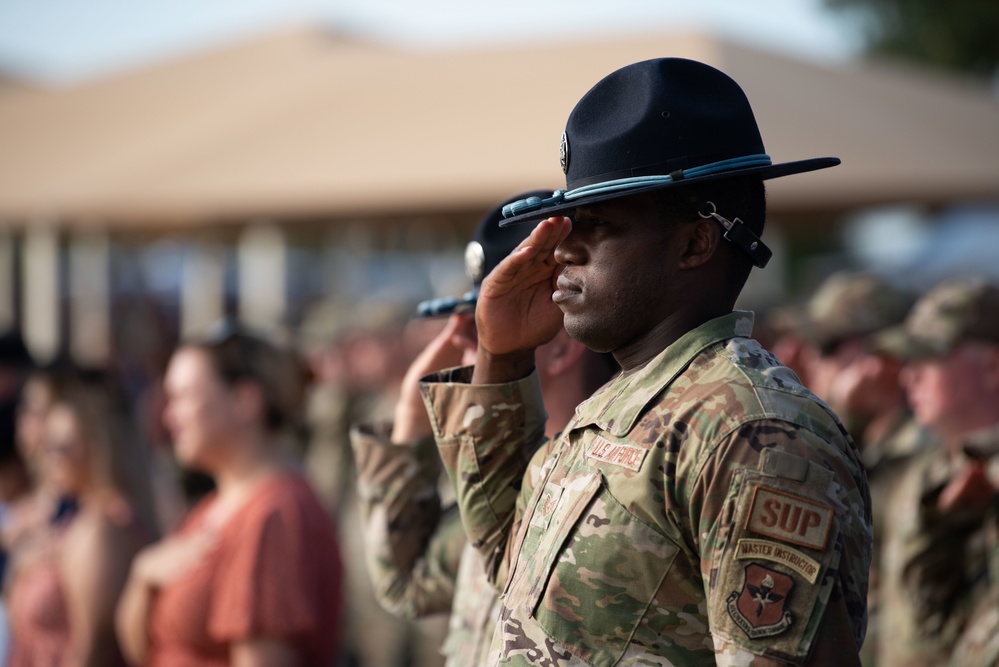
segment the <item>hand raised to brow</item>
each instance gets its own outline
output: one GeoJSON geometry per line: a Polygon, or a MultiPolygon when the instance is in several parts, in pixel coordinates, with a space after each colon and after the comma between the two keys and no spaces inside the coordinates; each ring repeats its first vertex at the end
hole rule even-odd
{"type": "Polygon", "coordinates": [[[571,232],[571,221],[564,217],[553,217],[542,221],[523,242],[488,275],[481,285],[476,314],[480,351],[493,356],[532,352],[536,347],[552,339],[562,326],[563,318],[562,310],[551,300],[555,279],[563,267],[554,260],[554,250],[571,232]]]}
{"type": "Polygon", "coordinates": [[[462,361],[461,330],[471,327],[471,315],[467,313],[457,313],[450,316],[446,325],[413,361],[408,369],[400,386],[400,395],[395,408],[391,442],[401,444],[432,435],[433,431],[420,391],[420,379],[429,374],[451,366],[456,366],[462,361]]]}

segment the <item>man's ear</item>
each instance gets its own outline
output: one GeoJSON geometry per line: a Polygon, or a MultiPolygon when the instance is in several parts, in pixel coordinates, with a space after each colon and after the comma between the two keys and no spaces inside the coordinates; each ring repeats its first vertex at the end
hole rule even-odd
{"type": "Polygon", "coordinates": [[[717,251],[718,247],[722,240],[721,226],[715,221],[711,219],[699,219],[690,224],[681,226],[677,231],[678,242],[684,243],[678,266],[681,269],[693,269],[702,266],[710,261],[717,251]]]}

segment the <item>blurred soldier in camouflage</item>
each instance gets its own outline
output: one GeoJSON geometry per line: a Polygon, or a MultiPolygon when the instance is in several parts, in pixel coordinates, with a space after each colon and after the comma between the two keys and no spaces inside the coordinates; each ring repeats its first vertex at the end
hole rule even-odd
{"type": "Polygon", "coordinates": [[[876,334],[902,323],[914,300],[914,295],[874,272],[842,271],[831,275],[820,285],[807,304],[803,329],[816,353],[809,357],[807,386],[839,415],[857,442],[868,474],[874,517],[874,556],[870,580],[868,633],[862,656],[864,665],[875,665],[877,643],[880,630],[877,592],[886,499],[916,455],[932,446],[932,437],[913,420],[900,379],[902,360],[875,347],[876,334]]]}
{"type": "MultiPolygon", "coordinates": [[[[893,519],[886,525],[883,566],[882,608],[887,629],[878,645],[878,667],[945,664],[975,605],[983,598],[987,581],[989,528],[986,519],[995,500],[994,479],[990,482],[987,463],[999,449],[999,287],[979,278],[956,278],[938,285],[917,302],[903,326],[880,336],[879,346],[909,360],[902,376],[915,418],[940,438],[940,446],[918,458],[893,492],[885,512],[893,519]]],[[[968,656],[984,648],[980,630],[964,637],[961,653],[968,656]]],[[[993,623],[989,638],[995,651],[995,608],[988,614],[972,614],[977,623],[993,623]]],[[[982,665],[977,659],[966,663],[962,657],[957,664],[982,665]]]]}
{"type": "Polygon", "coordinates": [[[307,401],[307,447],[304,458],[304,470],[329,511],[336,517],[343,551],[347,589],[343,631],[345,663],[356,667],[396,667],[404,664],[419,667],[436,667],[441,662],[435,651],[445,630],[427,624],[417,627],[385,612],[378,604],[367,578],[360,517],[355,490],[355,463],[350,455],[349,429],[352,422],[391,413],[399,382],[408,362],[402,355],[403,328],[412,306],[369,300],[353,304],[319,303],[310,310],[300,330],[300,347],[314,378],[307,401]],[[434,653],[427,652],[426,643],[433,643],[434,653]]]}
{"type": "MultiPolygon", "coordinates": [[[[484,277],[530,233],[530,226],[499,227],[502,210],[498,207],[483,218],[465,252],[466,270],[476,289],[461,299],[446,298],[420,304],[417,316],[432,316],[454,311],[443,330],[414,361],[405,377],[392,422],[360,423],[351,430],[351,442],[357,467],[357,483],[364,523],[367,564],[380,603],[392,613],[410,619],[451,611],[450,628],[442,649],[449,667],[464,667],[483,663],[499,612],[498,596],[487,580],[482,560],[466,539],[456,505],[444,508],[437,484],[441,468],[431,427],[419,390],[419,380],[428,373],[474,360],[477,339],[473,314],[475,294],[484,277]]],[[[537,350],[536,359],[549,416],[546,435],[553,438],[573,416],[574,407],[604,383],[617,368],[612,357],[592,352],[563,332],[537,350]]],[[[516,200],[537,193],[525,193],[516,200]]]]}
{"type": "Polygon", "coordinates": [[[890,478],[889,470],[929,444],[926,433],[913,422],[900,379],[902,360],[875,345],[876,335],[902,323],[914,300],[914,295],[876,274],[868,272],[840,272],[832,275],[820,285],[807,305],[806,336],[818,353],[810,358],[807,375],[810,379],[809,388],[833,408],[859,443],[872,487],[872,495],[877,507],[878,497],[873,487],[879,474],[890,478]]]}
{"type": "Polygon", "coordinates": [[[508,665],[855,665],[864,638],[868,571],[871,557],[871,505],[859,451],[836,416],[751,337],[753,314],[732,310],[752,266],[765,266],[770,252],[759,238],[765,217],[764,179],[833,166],[835,157],[774,165],[766,154],[750,106],[739,86],[720,71],[691,60],[657,59],[624,67],[606,77],[585,95],[569,116],[560,154],[568,189],[508,206],[506,224],[542,219],[529,238],[484,280],[476,311],[479,341],[475,365],[430,376],[422,386],[442,460],[455,483],[465,531],[483,556],[492,582],[505,593],[488,663],[508,665]],[[545,414],[535,370],[534,350],[564,326],[571,336],[597,351],[612,351],[624,371],[581,405],[559,439],[545,442],[529,463],[526,458],[544,438],[545,414]],[[524,476],[532,464],[542,472],[524,476]]]}

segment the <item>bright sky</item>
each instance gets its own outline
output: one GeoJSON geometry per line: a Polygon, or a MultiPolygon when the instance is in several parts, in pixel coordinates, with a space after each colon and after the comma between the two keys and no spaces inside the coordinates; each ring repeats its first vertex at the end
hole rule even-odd
{"type": "Polygon", "coordinates": [[[636,29],[697,27],[778,51],[822,61],[844,61],[858,52],[860,43],[857,31],[839,15],[825,11],[820,0],[531,0],[503,0],[487,3],[459,0],[140,0],[0,0],[0,69],[27,78],[54,81],[74,81],[125,69],[294,23],[312,22],[423,47],[443,47],[473,43],[593,36],[636,29]]]}

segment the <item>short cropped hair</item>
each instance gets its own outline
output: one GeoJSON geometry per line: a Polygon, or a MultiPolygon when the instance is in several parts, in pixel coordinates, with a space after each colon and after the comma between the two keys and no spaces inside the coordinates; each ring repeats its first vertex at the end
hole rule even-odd
{"type": "MultiPolygon", "coordinates": [[[[758,236],[762,236],[766,217],[766,195],[764,183],[758,176],[751,175],[692,184],[659,191],[664,218],[675,220],[695,220],[708,206],[708,202],[713,203],[715,212],[729,220],[739,218],[746,227],[758,236]]],[[[747,254],[734,245],[725,244],[731,249],[726,281],[733,289],[732,296],[734,301],[744,287],[754,263],[747,254]]]]}

